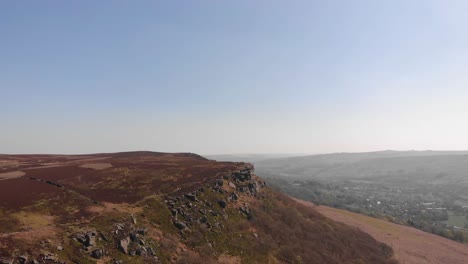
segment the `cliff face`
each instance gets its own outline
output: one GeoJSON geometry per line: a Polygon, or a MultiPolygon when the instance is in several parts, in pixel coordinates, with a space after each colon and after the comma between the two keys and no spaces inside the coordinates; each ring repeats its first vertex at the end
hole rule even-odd
{"type": "Polygon", "coordinates": [[[7,167],[0,168],[0,172],[23,171],[24,176],[0,181],[1,212],[0,217],[0,263],[109,263],[392,263],[392,250],[361,232],[323,217],[312,209],[298,204],[290,198],[270,189],[263,180],[254,174],[252,165],[243,163],[219,163],[188,154],[170,154],[141,152],[76,156],[44,156],[24,157],[6,156],[7,167]],[[29,194],[6,192],[5,188],[24,187],[31,190],[29,194]]]}

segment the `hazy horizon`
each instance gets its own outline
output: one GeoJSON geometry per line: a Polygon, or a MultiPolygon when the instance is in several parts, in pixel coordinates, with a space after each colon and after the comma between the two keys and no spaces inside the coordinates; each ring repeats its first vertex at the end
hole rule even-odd
{"type": "Polygon", "coordinates": [[[192,152],[202,154],[257,153],[306,153],[363,152],[390,149],[468,149],[468,122],[464,122],[468,111],[468,78],[465,73],[468,68],[467,2],[461,1],[398,1],[385,2],[367,1],[242,1],[230,2],[206,1],[178,3],[171,1],[107,2],[85,1],[73,2],[51,1],[1,1],[0,6],[0,93],[2,100],[0,107],[0,153],[101,153],[144,149],[166,152],[192,152]]]}

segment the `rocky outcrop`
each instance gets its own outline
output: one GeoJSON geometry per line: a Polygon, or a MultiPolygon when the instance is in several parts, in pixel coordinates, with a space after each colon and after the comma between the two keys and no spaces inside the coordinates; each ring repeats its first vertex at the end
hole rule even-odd
{"type": "MultiPolygon", "coordinates": [[[[252,172],[253,167],[249,165],[239,170],[221,175],[217,178],[213,179],[212,182],[198,188],[197,190],[177,196],[167,196],[164,201],[171,213],[172,217],[172,222],[176,228],[182,232],[190,231],[192,227],[200,227],[204,229],[213,230],[225,227],[221,223],[223,219],[227,219],[228,215],[225,211],[231,206],[230,203],[237,203],[242,196],[249,196],[253,198],[258,198],[261,193],[261,189],[267,185],[264,182],[259,180],[252,172]],[[208,194],[213,191],[217,197],[224,197],[221,199],[212,199],[213,194],[208,194]]],[[[239,207],[235,207],[243,215],[248,218],[252,217],[250,206],[246,203],[239,207]]]]}

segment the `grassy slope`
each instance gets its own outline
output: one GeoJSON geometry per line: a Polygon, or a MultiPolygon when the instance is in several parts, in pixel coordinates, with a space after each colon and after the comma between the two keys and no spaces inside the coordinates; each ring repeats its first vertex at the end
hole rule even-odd
{"type": "Polygon", "coordinates": [[[457,264],[468,263],[468,246],[406,226],[399,225],[382,220],[343,210],[322,206],[315,206],[308,202],[304,202],[325,216],[336,221],[358,228],[369,234],[377,240],[393,247],[397,261],[403,264],[417,264],[421,263],[436,264],[447,264],[445,263],[457,264]]]}

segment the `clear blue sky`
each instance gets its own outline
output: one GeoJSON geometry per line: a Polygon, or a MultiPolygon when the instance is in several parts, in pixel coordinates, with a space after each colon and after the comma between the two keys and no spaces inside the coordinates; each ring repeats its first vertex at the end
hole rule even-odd
{"type": "Polygon", "coordinates": [[[345,151],[365,151],[387,149],[468,149],[468,15],[468,3],[464,1],[397,0],[389,1],[139,1],[18,1],[0,1],[0,153],[78,153],[132,150],[187,151],[205,154],[224,153],[311,153],[345,151]]]}

